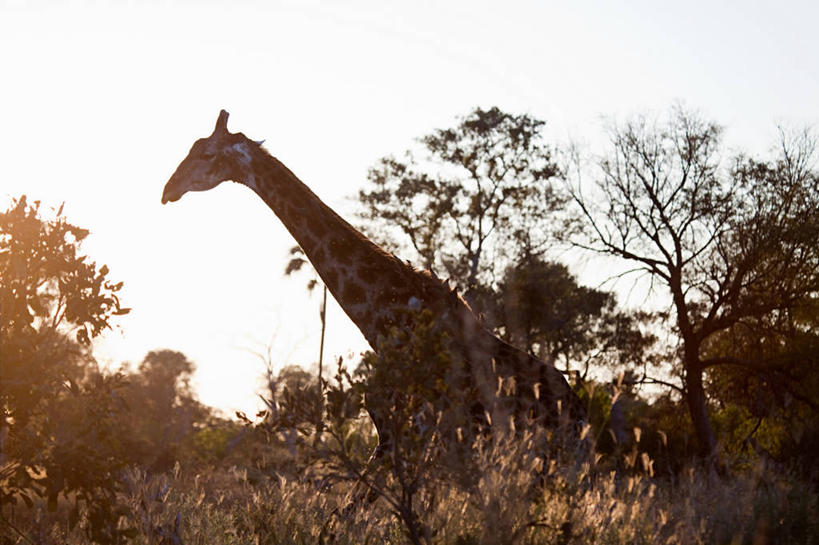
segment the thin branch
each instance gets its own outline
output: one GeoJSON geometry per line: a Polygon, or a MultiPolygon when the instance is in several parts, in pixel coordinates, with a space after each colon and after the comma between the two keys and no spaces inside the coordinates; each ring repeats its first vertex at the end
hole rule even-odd
{"type": "Polygon", "coordinates": [[[654,378],[645,375],[640,379],[636,381],[635,380],[635,384],[655,384],[665,386],[673,389],[680,393],[680,394],[685,395],[685,390],[684,388],[669,382],[654,378]]]}
{"type": "Polygon", "coordinates": [[[22,538],[27,542],[33,545],[36,545],[34,541],[31,539],[13,524],[0,514],[0,520],[10,528],[13,530],[22,538]]]}

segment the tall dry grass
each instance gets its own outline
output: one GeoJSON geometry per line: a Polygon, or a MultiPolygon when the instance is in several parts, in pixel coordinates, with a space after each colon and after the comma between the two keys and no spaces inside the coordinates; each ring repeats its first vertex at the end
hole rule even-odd
{"type": "MultiPolygon", "coordinates": [[[[762,469],[727,477],[694,467],[675,479],[656,479],[639,462],[621,471],[605,471],[584,448],[575,460],[567,450],[540,472],[521,456],[519,440],[511,439],[482,446],[469,475],[453,475],[451,466],[444,474],[434,467],[413,499],[422,543],[465,545],[493,544],[589,544],[814,544],[819,538],[819,493],[790,473],[762,469]],[[454,483],[458,479],[473,479],[468,487],[454,483]]],[[[308,479],[287,478],[280,474],[252,472],[234,466],[196,475],[179,467],[169,474],[151,475],[133,468],[122,477],[127,484],[123,499],[132,513],[120,523],[136,528],[133,544],[235,544],[379,543],[402,544],[410,542],[409,530],[387,500],[349,504],[357,485],[351,480],[322,481],[314,471],[308,479]]],[[[16,521],[31,542],[46,544],[84,544],[89,542],[78,529],[69,532],[65,523],[38,506],[25,517],[18,513],[16,521]]],[[[3,543],[26,543],[30,541],[4,528],[3,543]]]]}
{"type": "MultiPolygon", "coordinates": [[[[462,406],[445,385],[456,383],[433,373],[447,368],[424,351],[434,344],[419,336],[417,356],[394,355],[409,360],[385,373],[374,372],[360,380],[346,373],[340,363],[335,380],[321,391],[313,385],[302,391],[284,389],[281,399],[271,399],[262,424],[247,427],[244,441],[233,446],[233,455],[215,463],[175,467],[172,472],[152,474],[135,467],[121,473],[117,504],[123,506],[117,540],[146,545],[242,544],[433,544],[437,545],[572,544],[632,545],[637,544],[813,545],[819,542],[819,491],[816,484],[784,469],[762,464],[729,475],[694,465],[685,470],[658,474],[636,427],[633,439],[603,459],[588,442],[605,431],[576,434],[571,422],[558,431],[520,424],[514,417],[502,381],[495,396],[484,404],[492,428],[463,429],[464,419],[446,410],[462,406]],[[362,393],[386,406],[383,425],[398,431],[377,461],[366,460],[373,444],[373,430],[360,413],[362,393]]],[[[65,518],[66,505],[54,513],[41,503],[2,513],[0,545],[26,543],[83,545],[90,542],[79,524],[70,529],[65,518]]],[[[80,518],[94,516],[86,509],[80,518]]],[[[422,333],[434,335],[434,327],[422,333]]]]}

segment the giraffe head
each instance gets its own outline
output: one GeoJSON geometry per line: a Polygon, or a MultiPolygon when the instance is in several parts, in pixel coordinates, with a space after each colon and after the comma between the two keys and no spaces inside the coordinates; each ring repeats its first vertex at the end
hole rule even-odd
{"type": "Polygon", "coordinates": [[[222,182],[228,180],[244,183],[253,182],[253,176],[251,170],[252,156],[261,148],[259,143],[254,142],[241,133],[230,133],[227,128],[228,111],[221,110],[212,134],[195,142],[187,156],[179,165],[165,186],[161,203],[176,201],[189,191],[205,191],[217,186],[222,182]]]}

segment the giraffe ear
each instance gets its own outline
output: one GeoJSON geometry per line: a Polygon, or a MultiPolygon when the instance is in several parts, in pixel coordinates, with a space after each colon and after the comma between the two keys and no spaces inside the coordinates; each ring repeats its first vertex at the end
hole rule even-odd
{"type": "Polygon", "coordinates": [[[227,122],[229,114],[226,110],[222,109],[217,120],[214,130],[214,134],[219,132],[228,133],[227,126],[227,122]]]}

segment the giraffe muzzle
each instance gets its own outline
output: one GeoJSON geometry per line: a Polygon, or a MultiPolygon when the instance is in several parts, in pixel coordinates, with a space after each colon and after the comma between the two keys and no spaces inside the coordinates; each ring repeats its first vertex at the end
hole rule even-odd
{"type": "Polygon", "coordinates": [[[163,205],[169,202],[175,202],[181,198],[181,193],[175,190],[171,187],[169,182],[164,189],[161,201],[163,205]]]}
{"type": "Polygon", "coordinates": [[[164,186],[162,197],[161,201],[163,205],[169,202],[174,202],[179,200],[186,192],[186,188],[180,182],[177,171],[175,172],[164,186]]]}

